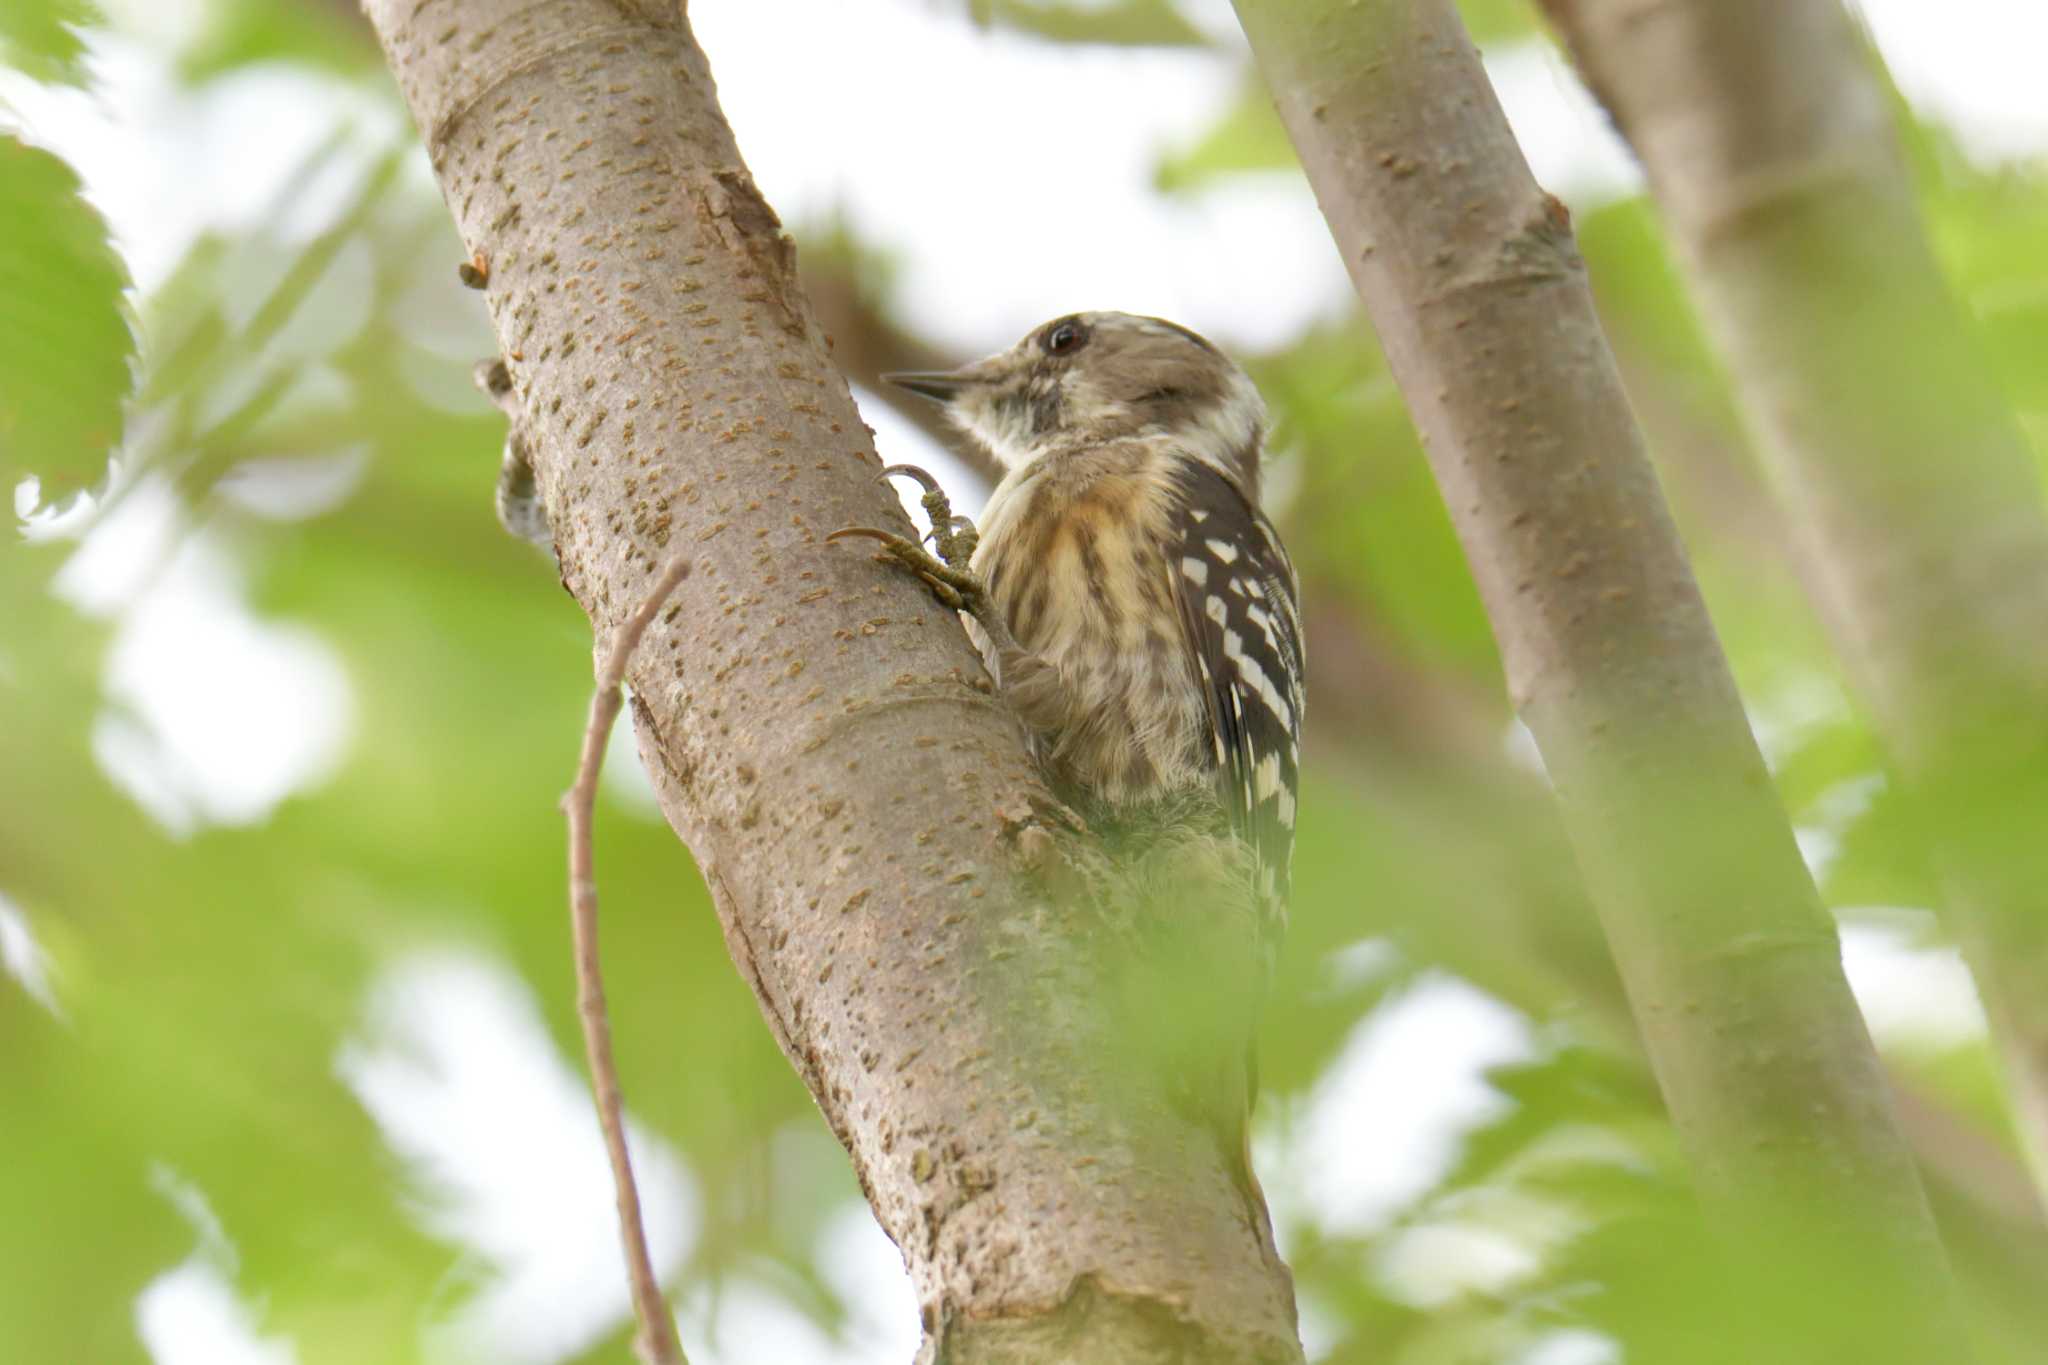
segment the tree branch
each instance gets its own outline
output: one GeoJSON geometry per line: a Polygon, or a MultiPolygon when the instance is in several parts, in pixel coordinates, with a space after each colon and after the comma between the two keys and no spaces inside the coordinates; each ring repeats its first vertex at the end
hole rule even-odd
{"type": "MultiPolygon", "coordinates": [[[[693,568],[630,662],[637,739],[665,813],[706,874],[730,951],[759,997],[765,1019],[844,1145],[881,1224],[901,1249],[923,1313],[926,1361],[1028,1361],[1057,1339],[1062,1360],[1300,1361],[1290,1282],[1239,1196],[1210,1122],[1183,1103],[1189,1075],[1132,1048],[1178,964],[1196,990],[1256,959],[1253,915],[1178,913],[1176,956],[1157,952],[1160,905],[1120,895],[1098,852],[1061,832],[1016,720],[998,703],[964,630],[910,578],[823,538],[849,524],[909,528],[794,277],[791,246],[745,169],[686,21],[671,0],[471,0],[461,5],[374,0],[367,6],[469,251],[489,259],[488,304],[517,394],[565,585],[607,639],[667,562],[684,556],[693,568]]],[[[1211,1013],[1201,1050],[1241,1062],[1250,1018],[1211,1013]]]]}
{"type": "Polygon", "coordinates": [[[1244,28],[1414,416],[1496,632],[1513,697],[1553,776],[1567,827],[1708,1212],[1739,1242],[1796,1243],[1833,1300],[1819,1313],[1760,1275],[1746,1282],[1775,1330],[1769,1349],[1796,1359],[1929,1360],[1967,1357],[1942,1251],[1886,1093],[1882,1072],[1842,975],[1837,937],[1799,858],[1619,385],[1562,206],[1533,183],[1450,0],[1379,0],[1336,8],[1299,0],[1236,0],[1244,28]]]}
{"type": "Polygon", "coordinates": [[[592,829],[596,793],[607,743],[622,702],[622,685],[628,663],[661,606],[692,569],[688,559],[679,555],[666,569],[638,608],[622,623],[598,672],[574,782],[562,801],[569,829],[570,908],[578,989],[578,1008],[599,1118],[615,1185],[621,1236],[634,1308],[640,1327],[635,1350],[648,1365],[686,1365],[648,1251],[638,1195],[625,1138],[622,1102],[602,981],[592,829]]]}
{"type": "Polygon", "coordinates": [[[1948,909],[1983,993],[2037,1186],[2048,1189],[2048,923],[2039,908],[2048,862],[2039,822],[2048,805],[2048,523],[2029,449],[1935,263],[1917,211],[1874,55],[1838,0],[1544,0],[1585,74],[1642,160],[1779,492],[1812,597],[1932,835],[1948,892],[1948,909]]]}

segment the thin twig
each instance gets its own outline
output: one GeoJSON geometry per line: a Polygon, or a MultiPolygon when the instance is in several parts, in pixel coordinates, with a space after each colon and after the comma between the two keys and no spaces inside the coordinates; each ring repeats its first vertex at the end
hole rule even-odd
{"type": "Polygon", "coordinates": [[[600,966],[592,829],[596,791],[609,736],[622,704],[622,684],[629,659],[667,598],[690,571],[690,561],[680,556],[669,564],[650,593],[619,628],[598,675],[574,783],[562,802],[569,826],[570,907],[578,990],[578,1009],[599,1117],[615,1184],[621,1237],[639,1329],[635,1352],[646,1365],[687,1365],[651,1263],[638,1194],[625,1141],[621,1090],[615,1065],[600,966]]]}

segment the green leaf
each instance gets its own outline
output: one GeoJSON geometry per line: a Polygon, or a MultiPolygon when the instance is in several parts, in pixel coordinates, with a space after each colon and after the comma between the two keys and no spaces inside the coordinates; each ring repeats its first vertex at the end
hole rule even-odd
{"type": "Polygon", "coordinates": [[[1037,0],[972,0],[971,9],[978,23],[998,25],[1058,42],[1140,46],[1207,47],[1208,37],[1178,13],[1171,0],[1124,0],[1108,5],[1088,5],[1037,0]]]}
{"type": "Polygon", "coordinates": [[[97,482],[122,431],[122,404],[130,390],[135,341],[123,296],[128,283],[125,267],[109,243],[106,223],[81,195],[79,178],[60,158],[11,138],[0,137],[0,472],[10,486],[31,473],[41,480],[45,500],[97,482]]]}
{"type": "Polygon", "coordinates": [[[9,0],[0,7],[0,60],[41,81],[83,85],[88,78],[84,65],[85,46],[75,29],[102,20],[95,8],[84,0],[9,0]]]}
{"type": "Polygon", "coordinates": [[[179,74],[189,81],[200,82],[243,67],[266,62],[288,62],[301,67],[356,74],[379,66],[378,51],[369,28],[352,5],[315,4],[302,0],[214,0],[203,29],[178,59],[179,74]]]}

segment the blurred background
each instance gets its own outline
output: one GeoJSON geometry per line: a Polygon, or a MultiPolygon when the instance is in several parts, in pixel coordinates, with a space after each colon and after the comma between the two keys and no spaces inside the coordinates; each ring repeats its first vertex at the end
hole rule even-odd
{"type": "MultiPolygon", "coordinates": [[[[542,555],[502,533],[490,505],[504,424],[468,379],[494,344],[424,158],[364,23],[334,0],[10,0],[0,14],[0,458],[14,500],[0,583],[0,1360],[222,1365],[340,1362],[626,1362],[628,1329],[610,1186],[578,1059],[559,814],[590,685],[589,629],[542,555]]],[[[1257,1149],[1317,1361],[1542,1365],[1708,1360],[1716,1302],[1686,1210],[1686,1176],[1546,800],[1540,763],[1507,708],[1487,626],[1404,412],[1222,0],[696,0],[691,13],[749,165],[798,240],[812,295],[886,457],[939,470],[971,512],[985,475],[868,382],[878,370],[967,360],[1066,310],[1108,307],[1171,317],[1212,337],[1252,368],[1276,417],[1268,498],[1305,578],[1312,690],[1292,932],[1265,1038],[1257,1149]]],[[[1891,1070],[1988,1361],[2048,1361],[2048,1232],[2011,1142],[1970,979],[1931,913],[1933,883],[1796,584],[1782,535],[1626,155],[1521,0],[1467,0],[1464,10],[1537,176],[1571,205],[1627,382],[1809,863],[1843,925],[1849,973],[1891,1070]]],[[[900,1262],[725,956],[710,905],[620,736],[599,810],[608,985],[655,1249],[696,1363],[908,1361],[918,1324],[900,1262]]],[[[1932,233],[2037,450],[2048,450],[2048,9],[2033,0],[1862,0],[1861,13],[1890,67],[1932,233]]]]}

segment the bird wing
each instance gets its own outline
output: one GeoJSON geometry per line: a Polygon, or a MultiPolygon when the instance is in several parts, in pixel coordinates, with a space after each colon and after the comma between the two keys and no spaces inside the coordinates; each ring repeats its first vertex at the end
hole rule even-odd
{"type": "Polygon", "coordinates": [[[1206,464],[1190,460],[1176,475],[1183,498],[1179,510],[1179,560],[1172,573],[1185,642],[1201,683],[1219,791],[1233,826],[1255,855],[1262,893],[1284,914],[1294,831],[1301,721],[1304,702],[1298,580],[1273,525],[1223,473],[1206,464]]]}

